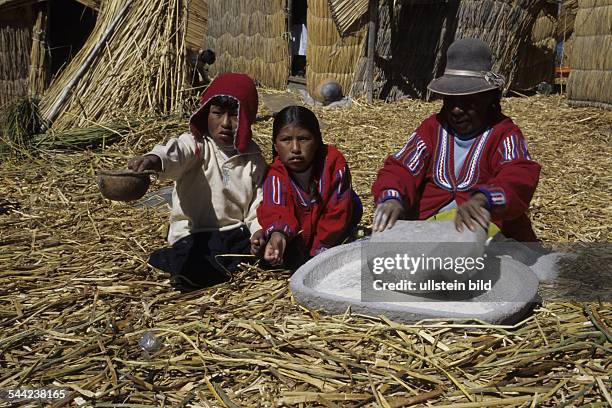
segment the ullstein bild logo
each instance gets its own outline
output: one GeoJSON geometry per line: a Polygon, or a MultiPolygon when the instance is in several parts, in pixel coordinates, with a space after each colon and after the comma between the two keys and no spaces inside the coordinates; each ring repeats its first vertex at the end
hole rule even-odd
{"type": "Polygon", "coordinates": [[[451,282],[443,281],[430,280],[423,282],[416,282],[408,280],[401,280],[398,282],[387,282],[380,280],[373,280],[373,289],[377,291],[400,291],[404,292],[411,291],[485,291],[491,290],[492,286],[491,280],[469,280],[466,282],[460,282],[456,280],[451,282]]]}

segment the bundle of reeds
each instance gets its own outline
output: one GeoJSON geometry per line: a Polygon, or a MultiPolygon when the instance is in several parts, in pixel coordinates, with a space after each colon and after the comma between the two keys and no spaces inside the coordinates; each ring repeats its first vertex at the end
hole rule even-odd
{"type": "Polygon", "coordinates": [[[53,129],[44,134],[36,135],[34,143],[38,151],[67,150],[104,149],[117,142],[132,143],[138,143],[138,136],[144,134],[157,134],[159,138],[166,132],[171,132],[175,136],[179,128],[184,126],[186,122],[183,118],[176,116],[169,116],[165,117],[125,118],[108,123],[94,123],[82,128],[75,127],[66,129],[58,130],[53,129]]]}
{"type": "Polygon", "coordinates": [[[43,122],[38,106],[38,100],[25,97],[27,98],[19,98],[0,111],[0,150],[19,156],[25,156],[29,155],[34,142],[35,135],[40,132],[43,122]]]}
{"type": "Polygon", "coordinates": [[[568,96],[572,104],[596,106],[612,110],[612,53],[608,51],[612,49],[612,0],[578,0],[579,7],[576,17],[573,37],[574,41],[570,63],[571,69],[567,87],[568,96]]]}
{"type": "Polygon", "coordinates": [[[209,17],[208,22],[208,28],[203,47],[213,49],[217,55],[217,59],[210,69],[211,74],[215,75],[219,73],[231,71],[236,72],[243,72],[249,75],[262,85],[273,88],[282,88],[286,86],[289,70],[288,40],[286,34],[285,6],[283,0],[266,1],[262,0],[247,1],[243,0],[229,2],[220,0],[211,0],[208,4],[209,17]]]}
{"type": "Polygon", "coordinates": [[[36,16],[36,20],[33,27],[32,36],[32,42],[30,56],[30,62],[28,82],[29,94],[40,97],[46,89],[49,78],[48,79],[47,65],[48,61],[47,54],[47,45],[46,41],[48,16],[46,3],[43,5],[39,5],[34,9],[36,16]]]}
{"type": "Polygon", "coordinates": [[[186,66],[184,62],[185,48],[184,35],[185,31],[184,0],[174,0],[155,2],[110,0],[102,2],[95,27],[87,42],[70,63],[53,82],[41,101],[42,112],[46,117],[53,116],[54,109],[59,108],[59,116],[52,125],[57,128],[86,125],[92,120],[100,122],[111,120],[118,110],[136,114],[152,114],[179,111],[185,98],[183,90],[186,66]],[[66,88],[75,78],[79,78],[71,89],[66,88]],[[123,18],[118,14],[127,6],[127,12],[123,18]],[[81,70],[87,61],[91,62],[87,69],[81,70]]]}
{"type": "Polygon", "coordinates": [[[363,51],[366,35],[366,27],[364,26],[357,32],[344,37],[340,35],[332,17],[329,6],[325,0],[308,0],[308,24],[307,69],[306,73],[308,92],[313,95],[318,85],[326,79],[333,79],[342,85],[345,95],[349,92],[352,85],[358,59],[363,51]]]}

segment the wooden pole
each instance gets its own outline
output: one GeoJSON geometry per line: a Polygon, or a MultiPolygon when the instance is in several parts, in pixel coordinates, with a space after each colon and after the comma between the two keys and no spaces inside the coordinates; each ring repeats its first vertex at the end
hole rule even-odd
{"type": "Polygon", "coordinates": [[[367,102],[372,104],[373,100],[374,61],[376,44],[376,39],[378,27],[378,0],[369,0],[369,18],[368,33],[367,56],[366,85],[367,102]]]}

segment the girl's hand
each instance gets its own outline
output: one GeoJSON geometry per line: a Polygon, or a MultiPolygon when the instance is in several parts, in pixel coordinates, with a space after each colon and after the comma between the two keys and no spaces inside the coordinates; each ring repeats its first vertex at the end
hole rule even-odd
{"type": "Polygon", "coordinates": [[[261,230],[256,231],[251,238],[251,254],[259,258],[263,257],[263,252],[266,246],[265,235],[263,229],[259,229],[261,230]]]}
{"type": "Polygon", "coordinates": [[[475,193],[469,200],[458,207],[455,219],[455,226],[458,232],[463,232],[464,225],[472,231],[474,231],[478,225],[487,230],[489,223],[489,215],[486,209],[487,199],[485,195],[481,193],[475,193]]]}
{"type": "Polygon", "coordinates": [[[375,211],[372,230],[375,232],[380,232],[392,228],[397,220],[404,217],[405,215],[404,209],[402,203],[398,200],[394,199],[390,199],[377,206],[375,211]]]}
{"type": "Polygon", "coordinates": [[[264,259],[268,262],[273,266],[278,266],[283,264],[283,257],[286,246],[286,238],[284,234],[280,232],[273,232],[265,248],[264,259]]]}
{"type": "Polygon", "coordinates": [[[155,155],[145,155],[143,156],[137,156],[129,160],[127,165],[129,169],[135,172],[141,172],[147,170],[153,170],[159,173],[162,169],[162,165],[161,161],[159,157],[155,155]]]}

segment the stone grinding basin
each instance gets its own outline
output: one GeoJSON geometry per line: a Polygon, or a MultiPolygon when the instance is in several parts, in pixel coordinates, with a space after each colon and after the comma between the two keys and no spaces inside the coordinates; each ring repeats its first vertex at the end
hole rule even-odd
{"type": "MultiPolygon", "coordinates": [[[[492,257],[487,263],[487,268],[478,274],[476,278],[491,280],[492,286],[490,290],[473,292],[473,297],[465,296],[458,300],[441,300],[449,298],[439,293],[411,293],[393,292],[391,301],[362,301],[361,284],[362,250],[365,245],[371,245],[370,240],[363,240],[330,249],[312,259],[297,270],[291,278],[290,287],[296,300],[301,304],[312,309],[321,310],[331,314],[344,314],[350,306],[351,312],[375,316],[383,315],[394,321],[410,323],[425,319],[445,319],[456,320],[477,319],[494,324],[512,324],[520,320],[531,310],[538,300],[538,279],[528,266],[507,257],[492,257]]],[[[363,294],[374,294],[374,290],[370,288],[371,278],[366,276],[365,280],[367,287],[363,294]]],[[[427,222],[404,222],[404,229],[411,223],[423,224],[427,222]]],[[[378,238],[378,243],[386,240],[378,238]]],[[[396,229],[395,234],[401,231],[396,229]]]]}

